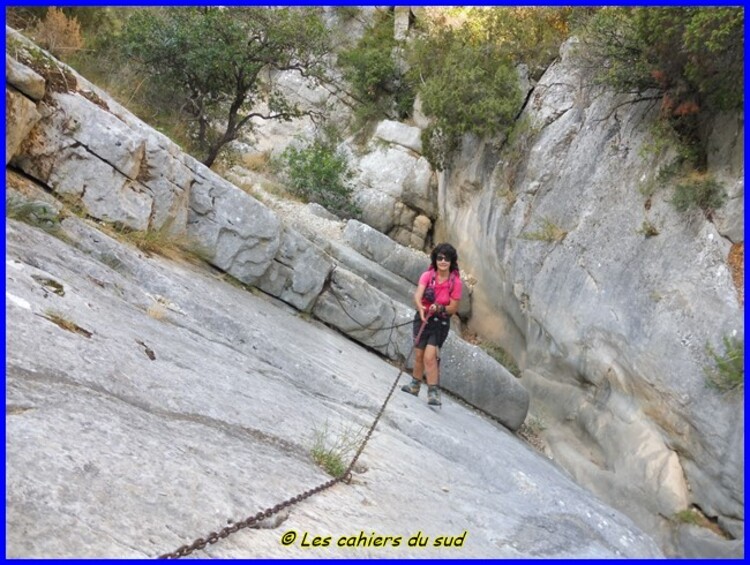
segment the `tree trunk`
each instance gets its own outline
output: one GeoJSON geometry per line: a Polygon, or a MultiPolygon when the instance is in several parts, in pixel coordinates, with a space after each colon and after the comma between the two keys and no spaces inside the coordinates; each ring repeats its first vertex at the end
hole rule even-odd
{"type": "Polygon", "coordinates": [[[201,161],[204,165],[210,168],[217,157],[219,153],[222,146],[218,144],[216,144],[210,148],[208,155],[205,160],[201,161]]]}

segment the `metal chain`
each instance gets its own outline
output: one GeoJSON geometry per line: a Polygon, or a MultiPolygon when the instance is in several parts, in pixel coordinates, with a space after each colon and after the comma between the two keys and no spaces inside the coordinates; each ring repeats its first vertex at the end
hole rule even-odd
{"type": "MultiPolygon", "coordinates": [[[[171,552],[160,555],[159,559],[174,559],[186,556],[196,550],[203,549],[209,544],[213,544],[244,528],[250,527],[276,514],[282,510],[298,503],[341,482],[350,480],[352,470],[365,447],[380,419],[405,369],[406,364],[405,360],[373,422],[354,456],[344,472],[340,475],[326,482],[255,514],[241,521],[233,523],[223,528],[218,532],[212,532],[204,538],[198,538],[190,544],[184,545],[171,552]]],[[[413,344],[417,344],[427,322],[423,322],[413,344]]],[[[414,349],[413,345],[406,359],[410,357],[414,349]]]]}

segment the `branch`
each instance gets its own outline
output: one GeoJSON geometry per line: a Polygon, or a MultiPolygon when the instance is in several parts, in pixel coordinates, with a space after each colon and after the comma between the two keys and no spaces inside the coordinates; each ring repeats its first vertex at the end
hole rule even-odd
{"type": "Polygon", "coordinates": [[[309,110],[302,112],[273,112],[266,114],[262,112],[253,112],[242,117],[237,123],[235,130],[240,130],[247,122],[253,118],[260,118],[266,120],[282,119],[285,120],[307,116],[312,118],[313,120],[316,118],[325,117],[325,113],[313,110],[309,110]]]}
{"type": "Polygon", "coordinates": [[[634,99],[625,101],[614,106],[607,115],[603,118],[591,121],[597,123],[609,119],[616,110],[623,106],[637,103],[647,101],[653,101],[660,100],[663,96],[658,96],[642,97],[640,96],[634,99]]]}

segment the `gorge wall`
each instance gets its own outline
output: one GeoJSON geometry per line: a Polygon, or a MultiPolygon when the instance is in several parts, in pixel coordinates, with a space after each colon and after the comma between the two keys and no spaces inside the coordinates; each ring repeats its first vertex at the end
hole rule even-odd
{"type": "Polygon", "coordinates": [[[658,186],[657,173],[674,155],[644,151],[659,108],[648,102],[623,104],[627,99],[593,87],[575,63],[572,40],[561,50],[561,57],[534,87],[519,121],[514,141],[499,148],[488,140],[466,139],[460,156],[439,177],[437,239],[456,243],[463,267],[477,279],[472,296],[472,326],[481,334],[505,346],[523,367],[522,383],[531,392],[531,414],[547,426],[542,433],[555,459],[583,484],[631,516],[645,528],[659,533],[664,544],[709,546],[711,542],[686,542],[685,526],[674,528],[668,519],[693,506],[718,523],[730,537],[744,538],[744,406],[742,394],[726,396],[707,388],[704,367],[711,365],[705,345],[721,346],[723,336],[744,337],[742,286],[733,281],[728,257],[731,249],[744,246],[743,116],[724,116],[705,126],[709,140],[709,173],[723,182],[731,198],[711,222],[700,212],[678,214],[670,202],[671,186],[658,186]],[[646,222],[656,228],[656,236],[643,233],[646,222]]]}

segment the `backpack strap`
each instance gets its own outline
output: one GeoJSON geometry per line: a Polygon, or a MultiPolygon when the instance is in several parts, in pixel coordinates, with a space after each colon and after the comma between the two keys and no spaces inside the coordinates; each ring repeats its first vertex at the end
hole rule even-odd
{"type": "MultiPolygon", "coordinates": [[[[449,296],[452,296],[453,291],[456,277],[458,276],[458,272],[454,270],[449,273],[449,296]]],[[[431,269],[432,275],[430,285],[433,289],[436,285],[436,271],[431,269]]]]}

